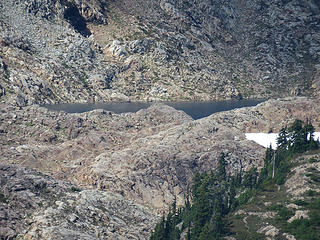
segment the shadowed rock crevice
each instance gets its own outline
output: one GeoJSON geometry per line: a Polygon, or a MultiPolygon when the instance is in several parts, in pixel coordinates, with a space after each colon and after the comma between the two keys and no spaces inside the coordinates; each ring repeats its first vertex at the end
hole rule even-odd
{"type": "Polygon", "coordinates": [[[85,21],[84,17],[80,15],[78,8],[72,5],[66,9],[64,13],[64,17],[74,28],[77,31],[82,35],[86,37],[90,36],[91,34],[90,30],[87,27],[86,21],[85,21]]]}

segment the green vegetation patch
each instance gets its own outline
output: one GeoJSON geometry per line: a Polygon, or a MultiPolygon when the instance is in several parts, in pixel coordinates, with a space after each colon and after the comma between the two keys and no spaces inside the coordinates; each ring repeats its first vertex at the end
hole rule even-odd
{"type": "Polygon", "coordinates": [[[318,159],[314,157],[313,157],[309,159],[308,160],[309,163],[314,163],[319,162],[319,159],[318,159]]]}
{"type": "Polygon", "coordinates": [[[320,183],[320,175],[313,173],[307,173],[306,176],[310,178],[311,181],[318,183],[320,183]]]}
{"type": "Polygon", "coordinates": [[[72,186],[70,190],[72,192],[81,192],[81,189],[80,189],[76,187],[72,186]]]}
{"type": "Polygon", "coordinates": [[[236,236],[237,239],[240,240],[262,240],[266,239],[266,236],[263,234],[258,233],[256,232],[252,232],[254,233],[249,232],[241,231],[243,232],[238,232],[236,236]]]}
{"type": "Polygon", "coordinates": [[[300,199],[296,200],[294,200],[293,203],[299,206],[305,206],[309,204],[305,201],[300,199]]]}
{"type": "Polygon", "coordinates": [[[290,209],[289,209],[282,205],[274,205],[276,206],[272,206],[271,209],[277,211],[278,219],[276,220],[281,221],[286,221],[292,217],[293,215],[294,217],[294,212],[290,209]]]}
{"type": "Polygon", "coordinates": [[[317,198],[309,203],[306,208],[310,211],[309,217],[309,219],[300,218],[295,220],[290,223],[287,224],[286,229],[286,230],[292,234],[297,238],[295,239],[304,240],[319,240],[320,238],[320,198],[317,198]]]}
{"type": "Polygon", "coordinates": [[[306,193],[306,194],[308,197],[312,197],[319,196],[320,194],[319,192],[309,189],[306,193]]]}
{"type": "MultiPolygon", "coordinates": [[[[318,151],[320,144],[307,136],[312,136],[314,129],[311,124],[306,124],[297,119],[289,128],[282,129],[277,140],[278,150],[267,149],[263,168],[259,174],[255,167],[246,172],[240,172],[232,176],[226,175],[226,167],[225,154],[221,153],[218,162],[218,166],[215,172],[196,174],[191,185],[186,194],[185,206],[177,208],[175,200],[172,205],[167,216],[163,216],[151,235],[151,240],[163,240],[180,239],[182,233],[187,240],[197,239],[214,240],[221,239],[227,236],[233,236],[237,239],[265,239],[265,235],[257,233],[262,219],[265,218],[282,231],[288,232],[298,239],[305,240],[320,239],[320,198],[314,199],[318,192],[312,190],[305,193],[309,200],[297,200],[293,202],[309,211],[311,219],[298,219],[290,223],[286,222],[295,214],[294,210],[284,207],[290,202],[283,185],[287,179],[292,167],[302,164],[304,160],[295,160],[304,152],[318,151]],[[275,218],[253,214],[247,214],[247,212],[258,212],[265,213],[272,210],[278,214],[275,218]],[[235,211],[246,209],[239,215],[234,215],[235,211]],[[271,204],[266,206],[266,201],[271,204]]],[[[313,182],[320,182],[320,172],[314,168],[310,168],[308,175],[313,182]]]]}
{"type": "Polygon", "coordinates": [[[5,194],[0,193],[0,202],[4,203],[8,203],[8,199],[3,195],[5,194]]]}

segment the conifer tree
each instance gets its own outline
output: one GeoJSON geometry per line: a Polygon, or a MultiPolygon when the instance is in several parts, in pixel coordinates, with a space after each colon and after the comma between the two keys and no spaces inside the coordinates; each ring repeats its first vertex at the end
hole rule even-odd
{"type": "Polygon", "coordinates": [[[277,139],[277,147],[280,148],[287,148],[288,146],[288,135],[287,130],[286,128],[282,128],[277,139]]]}
{"type": "Polygon", "coordinates": [[[219,180],[226,180],[226,167],[227,163],[225,159],[226,155],[222,152],[219,157],[218,163],[218,167],[217,176],[219,180]]]}

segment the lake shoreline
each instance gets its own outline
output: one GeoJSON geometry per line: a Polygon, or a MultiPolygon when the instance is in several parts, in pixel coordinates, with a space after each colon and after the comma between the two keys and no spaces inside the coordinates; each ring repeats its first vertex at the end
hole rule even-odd
{"type": "Polygon", "coordinates": [[[136,112],[142,109],[145,109],[149,107],[154,104],[162,104],[170,106],[177,110],[181,110],[185,112],[193,118],[198,119],[205,117],[217,112],[226,111],[232,110],[238,108],[255,106],[260,103],[266,101],[266,99],[244,99],[240,100],[211,101],[191,102],[186,101],[168,102],[111,102],[89,103],[74,103],[70,104],[66,103],[62,104],[46,104],[40,106],[55,111],[63,111],[69,113],[81,113],[91,111],[97,109],[102,109],[113,112],[117,114],[131,112],[136,112]]]}

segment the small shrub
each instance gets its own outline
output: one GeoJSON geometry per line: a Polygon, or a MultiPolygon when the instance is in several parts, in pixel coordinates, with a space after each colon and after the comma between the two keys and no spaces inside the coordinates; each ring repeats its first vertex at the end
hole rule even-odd
{"type": "Polygon", "coordinates": [[[313,173],[309,173],[305,175],[311,179],[309,180],[313,180],[312,181],[320,183],[320,176],[313,173]]]}
{"type": "Polygon", "coordinates": [[[312,209],[320,210],[320,198],[317,199],[310,203],[311,210],[312,209]]]}
{"type": "Polygon", "coordinates": [[[76,187],[72,186],[71,189],[72,192],[81,192],[81,189],[80,189],[76,187]]]}
{"type": "Polygon", "coordinates": [[[309,189],[306,193],[307,196],[312,197],[319,195],[317,194],[319,193],[313,190],[309,189]]]}
{"type": "Polygon", "coordinates": [[[311,163],[319,162],[319,160],[313,157],[309,159],[308,162],[311,163]]]}
{"type": "Polygon", "coordinates": [[[299,206],[305,206],[309,204],[303,200],[299,199],[294,201],[293,202],[293,203],[299,206]]]}
{"type": "Polygon", "coordinates": [[[237,199],[238,204],[241,205],[248,203],[248,202],[250,199],[251,198],[254,196],[255,191],[250,189],[251,190],[248,190],[241,194],[240,195],[237,199]]]}
{"type": "Polygon", "coordinates": [[[294,214],[292,210],[287,209],[287,208],[284,207],[282,208],[278,211],[278,214],[281,220],[285,220],[286,221],[293,216],[294,216],[294,214]]]}
{"type": "Polygon", "coordinates": [[[9,202],[8,201],[8,199],[3,195],[5,194],[0,193],[0,202],[5,203],[9,202]]]}
{"type": "Polygon", "coordinates": [[[307,169],[309,172],[315,172],[313,171],[317,172],[317,169],[315,167],[311,167],[307,169]]]}

